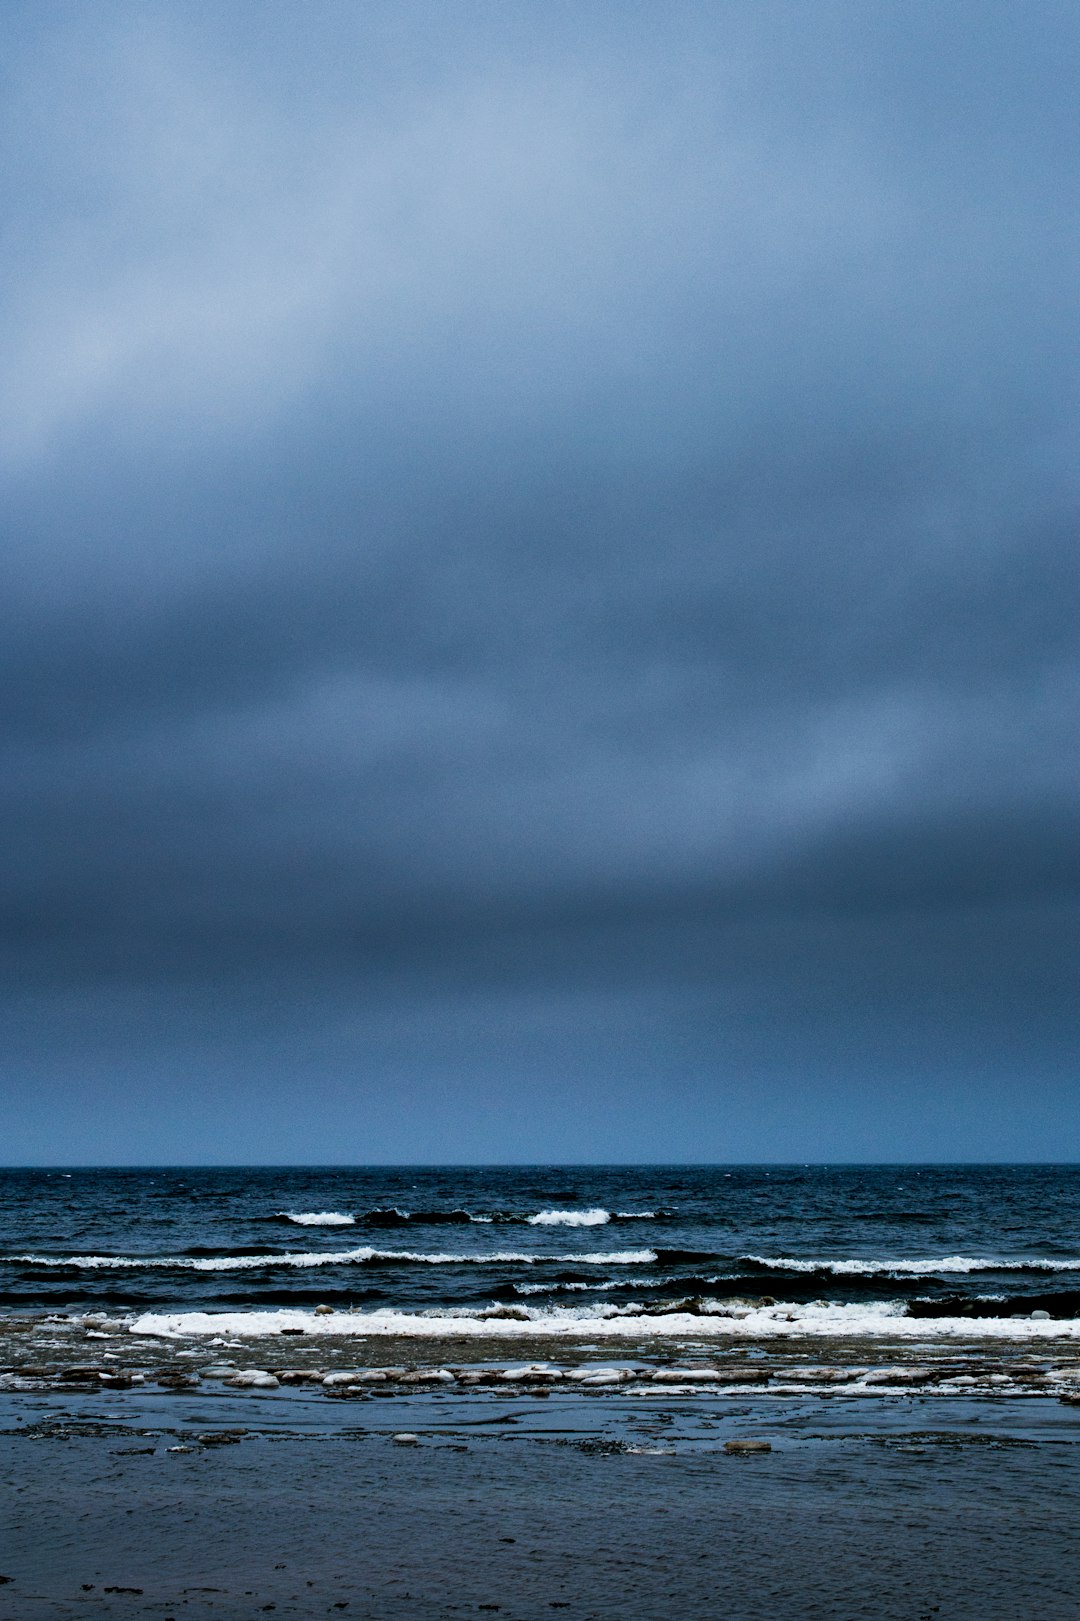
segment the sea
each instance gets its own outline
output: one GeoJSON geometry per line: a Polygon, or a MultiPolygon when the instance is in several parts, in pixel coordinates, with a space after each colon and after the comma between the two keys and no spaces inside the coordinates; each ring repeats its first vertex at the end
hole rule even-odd
{"type": "Polygon", "coordinates": [[[426,1338],[474,1333],[506,1338],[583,1333],[616,1341],[621,1335],[776,1336],[1044,1339],[1080,1338],[1080,1165],[774,1165],[714,1166],[279,1167],[7,1170],[0,1173],[0,1309],[5,1316],[104,1318],[140,1332],[271,1334],[317,1322],[321,1330],[426,1338]]]}

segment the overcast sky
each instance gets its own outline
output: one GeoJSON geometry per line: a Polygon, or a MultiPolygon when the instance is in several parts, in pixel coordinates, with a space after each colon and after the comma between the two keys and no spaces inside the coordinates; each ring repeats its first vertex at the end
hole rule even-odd
{"type": "Polygon", "coordinates": [[[1066,0],[648,0],[171,0],[8,0],[4,13],[0,190],[0,901],[4,1161],[18,1163],[1080,1158],[1078,332],[1079,17],[1066,0]]]}

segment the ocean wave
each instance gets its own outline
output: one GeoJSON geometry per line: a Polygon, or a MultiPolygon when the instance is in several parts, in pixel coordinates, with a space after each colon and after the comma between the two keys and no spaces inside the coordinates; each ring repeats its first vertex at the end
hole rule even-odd
{"type": "Polygon", "coordinates": [[[526,1283],[515,1283],[509,1286],[509,1292],[512,1298],[527,1297],[543,1294],[554,1294],[568,1292],[598,1293],[617,1289],[624,1286],[617,1280],[602,1280],[600,1281],[574,1281],[526,1283]]]}
{"type": "Polygon", "coordinates": [[[447,1209],[425,1208],[411,1210],[393,1206],[377,1206],[356,1214],[333,1211],[313,1212],[280,1211],[264,1219],[304,1226],[355,1226],[382,1228],[439,1225],[514,1225],[588,1227],[617,1222],[646,1220],[665,1221],[672,1219],[676,1213],[666,1209],[610,1212],[600,1207],[578,1210],[543,1210],[531,1215],[520,1211],[500,1210],[477,1213],[458,1207],[447,1209]]]}
{"type": "Polygon", "coordinates": [[[675,1265],[694,1264],[725,1261],[726,1257],[713,1251],[686,1248],[658,1247],[655,1252],[658,1263],[665,1265],[675,1265]]]}
{"type": "Polygon", "coordinates": [[[581,1210],[547,1209],[525,1218],[507,1213],[500,1213],[499,1221],[518,1221],[523,1219],[531,1226],[563,1225],[573,1227],[588,1227],[617,1222],[642,1220],[663,1221],[672,1219],[674,1212],[668,1210],[620,1211],[610,1212],[600,1206],[581,1210]]]}
{"type": "Polygon", "coordinates": [[[0,1256],[0,1261],[52,1269],[63,1268],[74,1270],[145,1269],[188,1270],[210,1272],[280,1267],[304,1268],[337,1266],[413,1264],[428,1265],[474,1265],[566,1263],[593,1265],[642,1265],[656,1262],[656,1251],[638,1250],[591,1252],[573,1255],[552,1255],[511,1252],[470,1253],[393,1251],[365,1246],[346,1251],[312,1252],[291,1252],[197,1256],[186,1255],[146,1256],[85,1255],[61,1256],[26,1254],[0,1256]]]}
{"type": "Polygon", "coordinates": [[[931,1277],[941,1274],[958,1274],[1012,1272],[1048,1273],[1080,1271],[1080,1258],[1020,1257],[1016,1258],[952,1256],[916,1259],[841,1259],[777,1257],[746,1255],[738,1258],[741,1264],[771,1271],[830,1274],[835,1276],[876,1275],[931,1277]]]}
{"type": "Polygon", "coordinates": [[[377,1207],[366,1212],[360,1219],[364,1225],[384,1228],[408,1225],[467,1225],[471,1223],[490,1223],[491,1218],[487,1216],[476,1216],[461,1208],[446,1210],[424,1209],[416,1211],[404,1211],[397,1207],[377,1207]]]}
{"type": "Polygon", "coordinates": [[[1029,1317],[1035,1312],[1047,1314],[1052,1318],[1066,1320],[1080,1317],[1080,1290],[1060,1290],[1055,1292],[1017,1295],[998,1294],[970,1297],[954,1295],[933,1299],[916,1299],[909,1302],[908,1311],[910,1316],[922,1319],[957,1316],[984,1318],[1029,1317]]]}

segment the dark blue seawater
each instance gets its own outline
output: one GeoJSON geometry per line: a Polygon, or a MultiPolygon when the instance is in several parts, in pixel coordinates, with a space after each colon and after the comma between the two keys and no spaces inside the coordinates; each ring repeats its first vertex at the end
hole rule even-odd
{"type": "Polygon", "coordinates": [[[755,1167],[291,1168],[0,1171],[0,1307],[11,1310],[131,1313],[198,1310],[246,1312],[323,1304],[366,1311],[582,1315],[716,1313],[748,1306],[840,1307],[856,1332],[863,1308],[926,1317],[1080,1316],[1080,1166],[774,1166],[755,1167]]]}

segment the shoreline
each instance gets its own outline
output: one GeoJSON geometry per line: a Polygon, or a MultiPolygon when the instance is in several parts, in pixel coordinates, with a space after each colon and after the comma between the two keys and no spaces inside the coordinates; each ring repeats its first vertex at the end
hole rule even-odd
{"type": "Polygon", "coordinates": [[[557,1334],[518,1322],[509,1336],[496,1324],[475,1325],[487,1331],[461,1336],[447,1319],[429,1319],[434,1331],[419,1337],[370,1333],[363,1315],[306,1316],[304,1328],[272,1333],[141,1331],[138,1321],[82,1315],[6,1315],[0,1318],[0,1391],[133,1390],[149,1385],[177,1389],[308,1387],[340,1400],[430,1384],[455,1389],[515,1387],[535,1393],[575,1385],[594,1395],[609,1389],[646,1393],[656,1387],[744,1393],[766,1387],[774,1394],[888,1395],[908,1389],[930,1394],[1044,1395],[1080,1404],[1080,1344],[1052,1322],[1029,1325],[1050,1332],[1021,1337],[981,1332],[963,1337],[928,1331],[889,1341],[882,1336],[808,1336],[797,1329],[760,1341],[741,1334],[695,1334],[693,1320],[683,1335],[628,1331],[616,1337],[595,1331],[600,1323],[557,1334]]]}
{"type": "Polygon", "coordinates": [[[816,1621],[872,1616],[882,1621],[1072,1620],[1080,1574],[1080,1416],[1051,1398],[908,1392],[850,1396],[704,1390],[552,1388],[543,1398],[518,1389],[405,1389],[340,1404],[302,1386],[272,1390],[219,1388],[0,1393],[0,1462],[11,1528],[2,1558],[1,1621],[72,1617],[243,1620],[340,1615],[347,1621],[434,1621],[487,1611],[506,1621],[539,1621],[562,1613],[579,1621],[774,1620],[785,1613],[816,1621]],[[766,1441],[769,1450],[731,1451],[730,1442],[766,1441]]]}

